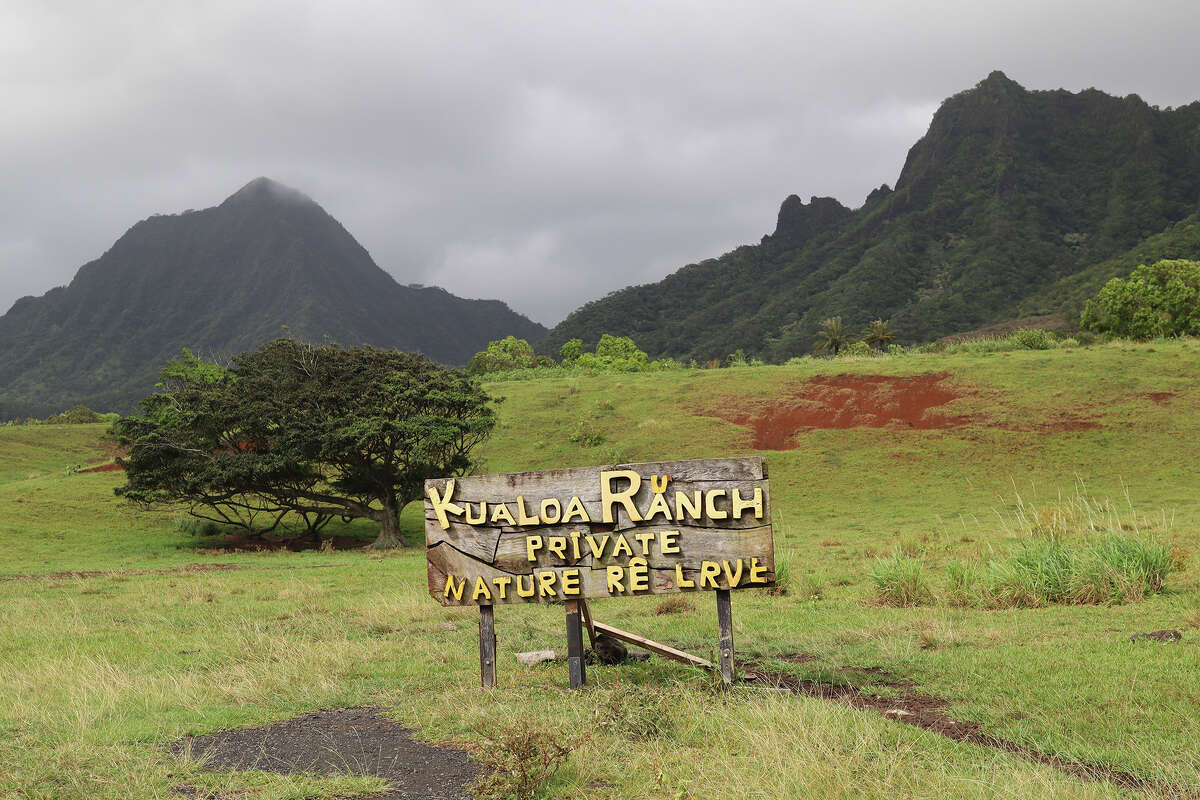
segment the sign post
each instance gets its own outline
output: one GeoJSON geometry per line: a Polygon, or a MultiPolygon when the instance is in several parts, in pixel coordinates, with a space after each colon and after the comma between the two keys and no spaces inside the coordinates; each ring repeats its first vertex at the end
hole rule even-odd
{"type": "Polygon", "coordinates": [[[762,458],[734,458],[645,463],[427,480],[425,512],[429,592],[442,605],[479,605],[481,681],[485,687],[495,684],[495,604],[563,601],[566,612],[570,684],[574,689],[586,684],[583,644],[584,627],[592,644],[600,633],[633,642],[659,655],[719,671],[726,685],[735,679],[730,591],[772,585],[775,579],[767,470],[762,458]],[[587,599],[714,590],[717,602],[719,668],[706,660],[593,620],[587,599]]]}

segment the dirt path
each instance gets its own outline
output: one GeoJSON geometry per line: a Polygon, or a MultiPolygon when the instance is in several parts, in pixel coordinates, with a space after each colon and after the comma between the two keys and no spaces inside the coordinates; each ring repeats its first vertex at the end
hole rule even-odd
{"type": "Polygon", "coordinates": [[[913,683],[906,681],[889,679],[886,673],[876,672],[869,677],[871,683],[901,690],[907,693],[897,697],[885,698],[864,692],[858,687],[798,678],[784,673],[773,672],[753,664],[746,669],[746,679],[756,686],[786,690],[794,694],[841,702],[858,709],[876,712],[894,721],[927,730],[947,738],[1004,751],[1057,769],[1073,777],[1094,781],[1105,781],[1126,789],[1155,793],[1159,796],[1184,800],[1197,800],[1200,796],[1184,788],[1142,778],[1108,766],[1068,760],[985,733],[978,723],[955,720],[944,711],[948,704],[945,700],[912,691],[913,683]]]}
{"type": "MultiPolygon", "coordinates": [[[[412,739],[411,730],[382,716],[377,708],[321,710],[269,726],[250,729],[224,731],[200,737],[189,737],[171,748],[176,755],[204,759],[207,767],[217,770],[253,770],[283,774],[301,773],[372,775],[385,779],[391,787],[382,795],[370,795],[371,800],[468,800],[467,785],[478,775],[478,769],[461,749],[428,745],[412,739]]],[[[193,787],[179,785],[174,792],[185,797],[198,797],[202,794],[193,787]]],[[[350,800],[368,800],[364,796],[350,800]]]]}

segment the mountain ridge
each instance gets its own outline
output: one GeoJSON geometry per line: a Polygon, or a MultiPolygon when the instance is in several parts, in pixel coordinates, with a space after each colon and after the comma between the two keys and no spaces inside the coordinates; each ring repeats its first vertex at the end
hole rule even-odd
{"type": "Polygon", "coordinates": [[[1157,248],[1200,255],[1183,221],[1200,210],[1200,102],[1161,111],[1134,95],[1118,98],[1099,91],[1027,90],[997,70],[973,87],[944,100],[925,133],[909,150],[894,189],[884,183],[853,210],[832,198],[813,197],[807,205],[793,194],[782,202],[774,233],[715,258],[686,266],[658,282],[625,288],[576,309],[539,344],[539,351],[554,354],[564,341],[578,337],[591,347],[602,333],[632,336],[650,355],[713,360],[738,349],[774,361],[811,352],[821,319],[841,315],[852,333],[878,317],[889,321],[902,342],[926,341],[1020,316],[1076,310],[1083,294],[1094,290],[1127,260],[1121,257],[1158,235],[1172,239],[1157,248]]]}
{"type": "Polygon", "coordinates": [[[102,410],[126,410],[151,390],[160,365],[184,348],[229,356],[256,347],[286,331],[295,338],[416,350],[444,363],[463,364],[489,341],[509,334],[536,339],[546,330],[496,300],[466,300],[439,288],[402,286],[383,270],[345,228],[308,195],[266,178],[255,178],[215,207],[167,215],[153,215],[136,223],[100,257],[81,266],[69,284],[36,297],[21,297],[0,320],[0,418],[44,415],[80,402],[102,410]]]}

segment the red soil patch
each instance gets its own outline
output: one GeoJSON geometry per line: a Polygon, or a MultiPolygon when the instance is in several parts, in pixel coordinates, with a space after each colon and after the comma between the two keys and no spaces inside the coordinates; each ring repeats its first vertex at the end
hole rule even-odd
{"type": "Polygon", "coordinates": [[[757,449],[784,450],[798,447],[793,435],[802,429],[846,429],[858,427],[917,429],[943,429],[966,425],[971,419],[964,416],[940,416],[929,412],[966,394],[943,385],[950,373],[939,373],[903,377],[847,374],[814,378],[801,385],[798,392],[764,409],[749,409],[726,406],[715,411],[716,415],[735,424],[750,426],[754,432],[754,445],[757,449]]]}
{"type": "Polygon", "coordinates": [[[1159,405],[1167,405],[1169,400],[1175,397],[1175,393],[1171,392],[1153,392],[1147,394],[1146,397],[1156,404],[1159,405]]]}
{"type": "Polygon", "coordinates": [[[120,464],[113,462],[111,463],[103,464],[79,470],[80,473],[94,473],[120,471],[124,469],[120,464]]]}

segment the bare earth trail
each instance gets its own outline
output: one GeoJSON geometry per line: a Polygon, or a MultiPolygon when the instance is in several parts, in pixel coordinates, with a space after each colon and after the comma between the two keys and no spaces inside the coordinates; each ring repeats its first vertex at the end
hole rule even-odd
{"type": "MultiPolygon", "coordinates": [[[[798,695],[840,702],[857,709],[879,713],[890,720],[920,728],[953,740],[1004,751],[1040,764],[1050,766],[1072,777],[1093,781],[1104,781],[1126,789],[1143,792],[1153,792],[1157,796],[1182,800],[1197,800],[1200,796],[1184,788],[1142,778],[1108,766],[1068,760],[988,734],[975,722],[955,720],[943,711],[948,702],[940,698],[911,691],[913,684],[874,670],[860,670],[872,674],[870,682],[906,692],[900,696],[884,697],[866,692],[851,684],[840,684],[800,678],[784,673],[767,670],[753,663],[746,669],[746,679],[752,686],[785,691],[798,695]]],[[[790,657],[782,660],[801,662],[812,659],[790,657]]]]}

